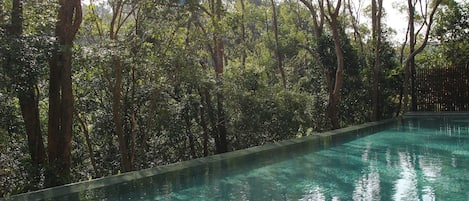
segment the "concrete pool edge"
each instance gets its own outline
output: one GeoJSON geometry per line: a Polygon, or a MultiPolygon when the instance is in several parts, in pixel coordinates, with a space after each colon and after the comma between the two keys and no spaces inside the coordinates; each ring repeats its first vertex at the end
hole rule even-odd
{"type": "Polygon", "coordinates": [[[80,182],[40,190],[16,195],[4,198],[6,200],[41,200],[48,199],[74,193],[78,193],[117,184],[154,176],[174,173],[192,168],[202,167],[203,165],[212,164],[224,161],[241,160],[241,158],[251,157],[255,155],[260,157],[272,154],[275,150],[286,149],[293,149],[299,146],[316,146],[313,148],[318,150],[338,144],[344,143],[344,138],[347,138],[347,140],[354,139],[377,132],[384,129],[388,125],[395,122],[401,117],[351,126],[344,128],[292,139],[277,142],[249,148],[212,156],[190,160],[147,169],[116,175],[80,182]]]}
{"type": "Polygon", "coordinates": [[[410,117],[408,118],[414,117],[431,116],[465,116],[469,116],[469,112],[456,112],[448,111],[445,111],[441,112],[408,112],[403,115],[404,118],[410,117]]]}

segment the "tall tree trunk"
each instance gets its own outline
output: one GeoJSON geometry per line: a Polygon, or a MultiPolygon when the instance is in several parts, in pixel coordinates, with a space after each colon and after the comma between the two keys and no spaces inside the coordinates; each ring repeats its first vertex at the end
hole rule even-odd
{"type": "Polygon", "coordinates": [[[415,6],[412,1],[413,0],[408,0],[409,14],[409,22],[408,26],[409,32],[409,54],[405,62],[404,73],[405,73],[403,94],[404,98],[403,106],[404,106],[403,112],[408,112],[409,86],[409,80],[410,82],[412,103],[411,108],[414,112],[417,108],[417,102],[415,80],[415,56],[422,52],[426,46],[428,41],[429,36],[433,22],[434,16],[438,7],[442,2],[442,0],[435,0],[430,15],[427,13],[421,14],[424,16],[428,16],[428,22],[426,18],[424,24],[423,22],[419,30],[419,31],[424,27],[422,26],[427,26],[425,34],[421,44],[418,48],[415,47],[416,43],[417,37],[415,33],[414,22],[414,18],[415,6]]]}
{"type": "MultiPolygon", "coordinates": [[[[409,52],[411,53],[415,51],[415,46],[416,40],[415,36],[414,15],[415,9],[412,0],[408,0],[409,12],[409,52]]],[[[406,67],[408,75],[407,76],[407,81],[410,76],[411,80],[410,86],[411,90],[411,102],[412,100],[411,108],[412,112],[414,110],[414,106],[413,103],[415,99],[414,95],[414,77],[413,73],[415,70],[415,62],[414,57],[409,57],[407,62],[406,63],[406,67]]],[[[405,101],[406,105],[408,102],[405,101]]],[[[406,107],[407,109],[407,106],[403,106],[406,107]]]]}
{"type": "Polygon", "coordinates": [[[4,14],[3,16],[4,10],[4,6],[3,1],[4,0],[0,1],[0,27],[3,28],[2,26],[4,26],[6,21],[5,18],[4,14]]]}
{"type": "MultiPolygon", "coordinates": [[[[188,136],[191,156],[192,159],[197,158],[197,154],[196,145],[195,145],[197,141],[194,136],[194,134],[192,131],[192,117],[197,118],[197,113],[192,113],[191,110],[194,109],[196,110],[198,108],[192,108],[193,104],[192,104],[194,101],[192,97],[189,97],[189,99],[186,108],[186,114],[187,116],[185,118],[186,128],[186,132],[188,136]]],[[[193,90],[192,86],[189,86],[187,92],[187,94],[191,94],[193,93],[192,89],[193,90]]]]}
{"type": "Polygon", "coordinates": [[[327,8],[329,15],[327,21],[331,29],[333,37],[335,49],[337,64],[337,68],[335,74],[335,80],[333,89],[329,91],[329,97],[327,107],[327,115],[331,122],[333,129],[336,129],[340,127],[338,112],[339,105],[340,101],[343,78],[344,62],[344,57],[343,52],[341,46],[341,41],[339,33],[339,27],[338,16],[340,9],[341,4],[341,0],[338,0],[335,9],[331,4],[329,0],[326,0],[327,4],[327,8]]]}
{"type": "Polygon", "coordinates": [[[246,51],[247,49],[247,39],[246,30],[245,13],[245,0],[240,0],[241,6],[241,23],[242,41],[243,45],[242,50],[242,68],[244,69],[245,67],[247,55],[246,51]]]}
{"type": "Polygon", "coordinates": [[[47,178],[47,186],[61,185],[70,182],[71,154],[72,129],[73,111],[73,101],[71,69],[72,67],[72,51],[73,41],[82,21],[82,9],[80,0],[59,0],[59,11],[55,34],[58,39],[59,47],[54,52],[50,64],[49,103],[48,138],[48,150],[50,171],[47,178]]]}
{"type": "MultiPolygon", "coordinates": [[[[197,154],[195,146],[195,142],[194,135],[191,128],[192,126],[192,121],[191,123],[192,116],[191,112],[190,103],[189,103],[184,110],[185,110],[184,118],[185,122],[185,128],[186,136],[189,142],[189,147],[190,155],[191,159],[197,158],[197,154]]],[[[188,92],[189,94],[192,92],[188,92]]]]}
{"type": "MultiPolygon", "coordinates": [[[[406,101],[407,100],[403,100],[404,94],[407,94],[406,88],[408,85],[407,80],[408,82],[408,76],[406,68],[404,67],[403,70],[404,79],[403,77],[402,79],[402,74],[399,76],[401,84],[399,87],[400,94],[399,95],[399,101],[398,108],[396,112],[396,117],[400,115],[401,111],[407,111],[407,108],[402,106],[404,105],[404,101],[406,101]]],[[[404,66],[405,66],[404,61],[404,54],[407,43],[409,39],[409,29],[410,27],[408,26],[406,31],[406,35],[405,40],[400,49],[400,58],[399,56],[400,66],[404,66]]]]}
{"type": "Polygon", "coordinates": [[[276,62],[278,70],[281,76],[282,85],[285,90],[286,88],[286,77],[285,72],[283,66],[282,56],[280,51],[279,42],[278,20],[278,19],[276,6],[274,0],[271,0],[272,13],[273,23],[273,27],[275,42],[275,48],[276,62]]]}
{"type": "MultiPolygon", "coordinates": [[[[228,152],[227,129],[226,131],[226,120],[223,103],[224,99],[223,92],[222,93],[221,90],[216,92],[217,100],[217,112],[218,118],[217,123],[217,127],[219,138],[219,146],[217,149],[217,153],[223,153],[228,152]]],[[[219,87],[223,87],[222,79],[217,82],[219,87]]]]}
{"type": "MultiPolygon", "coordinates": [[[[36,92],[36,85],[35,81],[23,82],[19,81],[18,85],[20,85],[20,90],[17,92],[23,119],[25,124],[25,128],[28,139],[28,147],[32,162],[36,170],[44,163],[45,157],[45,151],[41,129],[40,124],[38,101],[38,96],[36,92]]],[[[23,0],[14,0],[12,6],[11,19],[11,23],[7,30],[7,34],[11,37],[16,38],[17,41],[20,41],[23,34],[23,0]]],[[[14,61],[7,62],[11,65],[16,65],[16,68],[31,68],[31,66],[27,66],[27,63],[21,62],[21,58],[12,58],[14,61]]],[[[16,81],[19,79],[13,79],[16,81]]],[[[34,78],[29,80],[35,80],[34,78]]]]}
{"type": "Polygon", "coordinates": [[[202,89],[199,86],[198,93],[199,91],[200,101],[201,105],[199,109],[200,109],[200,124],[202,128],[203,134],[203,153],[204,157],[208,156],[208,151],[209,133],[205,117],[205,111],[207,107],[206,100],[206,98],[202,89]]]}
{"type": "Polygon", "coordinates": [[[216,127],[217,127],[219,143],[217,147],[217,153],[224,153],[228,151],[227,133],[226,126],[226,121],[223,103],[224,99],[223,90],[223,74],[224,68],[223,55],[224,50],[222,38],[221,28],[219,24],[222,19],[222,0],[217,0],[213,10],[215,14],[214,22],[215,28],[214,39],[215,55],[214,62],[215,60],[216,79],[217,87],[220,89],[216,90],[217,106],[217,123],[216,127]]]}
{"type": "Polygon", "coordinates": [[[97,167],[91,140],[89,133],[88,125],[84,117],[80,117],[80,116],[76,110],[75,112],[76,116],[81,128],[82,128],[83,132],[85,136],[85,140],[87,147],[90,160],[95,174],[93,175],[95,178],[100,177],[100,174],[97,167]]]}
{"type": "Polygon", "coordinates": [[[125,138],[123,128],[123,122],[121,110],[122,82],[122,64],[119,57],[114,58],[113,64],[116,77],[113,90],[113,102],[112,106],[113,114],[113,119],[115,128],[115,132],[118,138],[119,148],[122,166],[124,172],[132,171],[132,167],[131,162],[129,156],[129,152],[126,139],[125,138]]]}
{"type": "Polygon", "coordinates": [[[372,0],[372,33],[374,45],[374,51],[373,74],[373,87],[372,106],[373,110],[372,121],[376,121],[380,119],[380,114],[379,107],[380,109],[379,97],[380,91],[379,87],[381,58],[381,27],[382,9],[382,5],[383,1],[381,0],[375,1],[377,0],[372,0]]]}
{"type": "MultiPolygon", "coordinates": [[[[125,134],[123,129],[124,125],[122,114],[122,108],[121,104],[122,98],[123,77],[122,79],[123,69],[123,63],[119,55],[113,57],[112,65],[114,69],[115,76],[115,80],[112,91],[113,95],[112,107],[113,113],[113,120],[115,128],[115,133],[118,137],[119,149],[120,154],[122,171],[124,172],[128,172],[133,170],[133,161],[134,147],[128,143],[136,143],[132,140],[133,136],[132,137],[133,133],[130,134],[131,136],[127,138],[125,134]]],[[[126,1],[120,0],[116,0],[111,3],[112,13],[112,17],[110,22],[109,33],[109,39],[117,44],[119,42],[118,38],[120,29],[127,20],[131,14],[133,14],[137,8],[137,6],[133,5],[128,13],[124,13],[125,9],[124,9],[126,1]]]]}
{"type": "Polygon", "coordinates": [[[33,164],[36,168],[43,165],[45,161],[45,150],[40,123],[38,102],[38,98],[36,94],[34,89],[27,89],[27,91],[23,92],[24,94],[18,96],[21,110],[22,114],[25,124],[26,131],[28,138],[28,144],[29,150],[33,164]]]}
{"type": "Polygon", "coordinates": [[[131,149],[130,156],[130,166],[134,168],[136,153],[136,147],[137,141],[136,143],[137,135],[137,129],[138,125],[137,118],[137,108],[135,104],[136,83],[137,81],[135,74],[135,66],[132,66],[131,71],[131,77],[132,81],[131,86],[130,111],[130,115],[131,139],[130,143],[131,149]]]}
{"type": "Polygon", "coordinates": [[[214,113],[214,110],[210,94],[208,89],[204,86],[203,89],[204,98],[206,107],[207,107],[209,121],[211,125],[211,134],[214,139],[215,143],[216,152],[218,153],[218,150],[220,150],[220,141],[218,131],[218,127],[216,117],[214,113]]]}

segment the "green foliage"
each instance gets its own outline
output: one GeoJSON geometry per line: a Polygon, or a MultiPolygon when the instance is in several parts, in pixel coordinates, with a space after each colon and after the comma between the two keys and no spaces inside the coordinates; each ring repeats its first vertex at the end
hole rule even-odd
{"type": "Polygon", "coordinates": [[[23,123],[18,106],[19,104],[16,98],[11,99],[11,94],[2,87],[0,90],[0,115],[0,141],[0,196],[3,197],[16,194],[27,191],[35,190],[43,188],[39,174],[35,174],[40,170],[33,168],[28,151],[26,136],[25,136],[23,123]]]}
{"type": "Polygon", "coordinates": [[[446,60],[456,67],[469,65],[469,38],[468,34],[469,26],[469,3],[465,2],[458,3],[451,1],[443,9],[438,12],[435,21],[436,24],[433,33],[434,37],[441,43],[441,48],[446,60]]]}
{"type": "Polygon", "coordinates": [[[298,135],[307,135],[306,130],[314,126],[317,121],[313,117],[314,110],[309,103],[314,103],[314,97],[307,93],[283,90],[278,87],[271,87],[268,83],[266,71],[249,68],[244,71],[230,71],[226,78],[230,80],[225,87],[228,114],[230,125],[230,132],[234,135],[230,142],[234,149],[240,149],[286,139],[292,138],[298,135]]]}
{"type": "MultiPolygon", "coordinates": [[[[11,9],[10,1],[2,2],[0,6],[1,15],[0,30],[0,75],[0,109],[1,113],[0,122],[0,147],[1,151],[0,158],[0,195],[5,196],[38,189],[43,188],[43,169],[40,167],[34,167],[32,163],[27,145],[27,138],[19,104],[17,97],[30,93],[34,93],[39,99],[39,105],[43,105],[43,98],[41,95],[44,89],[47,80],[45,77],[50,56],[50,51],[54,45],[54,40],[51,36],[52,30],[46,23],[46,16],[53,13],[40,14],[37,9],[44,9],[46,4],[51,5],[56,5],[50,2],[40,6],[36,6],[37,2],[25,2],[23,8],[26,10],[23,15],[24,21],[23,34],[18,36],[6,32],[11,26],[9,17],[11,9]]],[[[44,116],[40,116],[42,120],[41,124],[45,124],[47,120],[44,116]]]]}
{"type": "Polygon", "coordinates": [[[37,37],[52,37],[54,32],[53,26],[55,27],[57,13],[58,11],[58,0],[50,0],[48,1],[24,1],[23,11],[24,25],[24,30],[25,34],[30,35],[34,35],[37,37]]]}
{"type": "Polygon", "coordinates": [[[396,57],[396,53],[389,41],[383,40],[381,47],[381,69],[380,77],[381,81],[380,88],[380,99],[379,101],[382,107],[381,111],[382,118],[390,118],[394,117],[399,110],[398,105],[398,95],[400,91],[401,78],[393,73],[398,65],[396,57]]]}

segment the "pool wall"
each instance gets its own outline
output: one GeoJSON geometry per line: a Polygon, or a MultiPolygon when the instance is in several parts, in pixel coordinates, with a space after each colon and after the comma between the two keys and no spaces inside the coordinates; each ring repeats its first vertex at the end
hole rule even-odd
{"type": "Polygon", "coordinates": [[[243,164],[248,164],[254,161],[262,165],[278,162],[282,158],[289,157],[297,151],[304,152],[308,152],[315,151],[342,144],[352,140],[372,134],[385,129],[389,126],[398,122],[402,118],[395,118],[376,122],[372,122],[330,131],[322,133],[316,133],[309,136],[253,147],[222,154],[161,166],[153,168],[100,178],[41,190],[17,195],[3,199],[8,200],[53,200],[59,197],[63,196],[76,194],[77,200],[84,196],[92,190],[112,185],[129,183],[133,185],[138,185],[138,180],[143,178],[154,177],[154,180],[163,183],[173,182],[178,183],[188,181],[187,175],[200,174],[210,174],[229,169],[231,170],[238,169],[243,164]]]}

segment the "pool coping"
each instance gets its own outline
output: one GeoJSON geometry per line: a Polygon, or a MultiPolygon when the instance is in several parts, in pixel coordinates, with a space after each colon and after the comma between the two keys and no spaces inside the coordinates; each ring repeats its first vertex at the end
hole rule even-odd
{"type": "Polygon", "coordinates": [[[445,111],[441,112],[409,112],[405,113],[403,117],[411,117],[428,116],[469,116],[469,112],[456,112],[448,111],[445,111]]]}
{"type": "Polygon", "coordinates": [[[396,122],[402,118],[398,117],[390,119],[374,122],[370,122],[329,131],[321,133],[315,133],[311,135],[277,142],[253,147],[221,154],[169,164],[152,168],[99,178],[86,181],[78,182],[50,188],[14,195],[10,197],[1,198],[5,200],[39,200],[50,199],[68,194],[77,193],[121,183],[139,179],[149,177],[182,171],[190,168],[194,168],[208,164],[237,159],[252,155],[275,151],[274,150],[294,147],[298,145],[306,144],[312,142],[320,149],[326,148],[342,141],[341,139],[345,137],[357,139],[356,138],[376,132],[383,129],[387,125],[396,122]]]}

